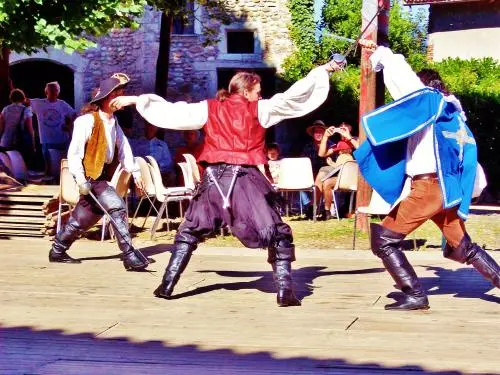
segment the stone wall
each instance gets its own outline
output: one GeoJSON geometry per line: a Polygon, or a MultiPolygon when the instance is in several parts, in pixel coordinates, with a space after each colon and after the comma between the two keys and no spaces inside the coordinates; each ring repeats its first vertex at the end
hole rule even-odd
{"type": "MultiPolygon", "coordinates": [[[[171,64],[169,74],[169,82],[168,95],[170,99],[177,99],[198,101],[214,95],[217,89],[217,68],[276,68],[280,73],[281,65],[285,57],[292,52],[292,44],[288,35],[288,25],[290,21],[290,17],[286,4],[288,0],[227,0],[226,5],[233,18],[232,25],[218,25],[220,41],[216,46],[202,47],[204,38],[201,34],[183,35],[173,35],[171,49],[171,64]],[[255,50],[253,54],[228,54],[226,46],[226,30],[253,30],[255,37],[255,50]]],[[[197,15],[200,20],[195,20],[195,32],[201,30],[200,21],[207,22],[208,14],[203,11],[197,15]]]]}
{"type": "MultiPolygon", "coordinates": [[[[284,58],[291,53],[292,44],[288,36],[288,26],[290,18],[286,4],[287,0],[227,0],[227,7],[235,21],[229,26],[216,24],[219,30],[220,42],[213,46],[203,47],[202,23],[208,22],[209,17],[204,9],[197,10],[194,35],[172,35],[170,67],[167,97],[171,100],[199,101],[214,96],[217,90],[217,69],[264,68],[274,68],[279,72],[284,58]],[[226,31],[243,29],[255,31],[255,50],[253,54],[235,54],[227,53],[226,31]]],[[[148,9],[140,22],[140,28],[136,30],[114,30],[108,36],[99,38],[96,47],[81,53],[68,54],[52,48],[31,55],[15,54],[11,55],[11,63],[15,64],[30,60],[47,60],[70,67],[74,73],[75,108],[79,109],[89,100],[92,90],[105,78],[116,72],[123,72],[133,78],[126,91],[131,94],[136,94],[154,91],[157,54],[158,56],[161,13],[148,9]]],[[[175,148],[181,141],[178,133],[167,132],[167,140],[175,148]]],[[[136,117],[135,136],[142,135],[142,120],[136,117]]]]}

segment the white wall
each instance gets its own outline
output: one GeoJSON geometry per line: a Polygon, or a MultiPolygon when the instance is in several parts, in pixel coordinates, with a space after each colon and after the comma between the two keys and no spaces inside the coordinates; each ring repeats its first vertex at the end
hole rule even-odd
{"type": "Polygon", "coordinates": [[[429,34],[429,46],[433,46],[433,61],[440,61],[449,57],[465,59],[491,57],[500,61],[500,28],[484,28],[480,29],[475,29],[456,31],[438,32],[429,34]]]}

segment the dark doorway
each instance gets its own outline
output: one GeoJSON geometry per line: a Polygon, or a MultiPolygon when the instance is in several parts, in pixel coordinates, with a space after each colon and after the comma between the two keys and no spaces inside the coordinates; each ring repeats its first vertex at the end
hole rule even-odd
{"type": "MultiPolygon", "coordinates": [[[[267,99],[273,96],[276,90],[276,69],[270,68],[217,68],[217,89],[228,88],[230,80],[237,72],[246,71],[256,73],[261,77],[261,86],[262,98],[267,99]]],[[[275,140],[274,126],[266,130],[266,142],[274,142],[275,140]]]]}
{"type": "Polygon", "coordinates": [[[60,99],[64,100],[74,108],[74,74],[71,69],[64,65],[45,60],[30,60],[15,63],[10,66],[10,74],[14,87],[22,89],[28,98],[45,98],[44,89],[47,82],[58,81],[61,88],[60,99]]]}

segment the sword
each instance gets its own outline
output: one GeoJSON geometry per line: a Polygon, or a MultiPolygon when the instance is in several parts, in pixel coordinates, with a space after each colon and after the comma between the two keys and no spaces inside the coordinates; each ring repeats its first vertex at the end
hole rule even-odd
{"type": "MultiPolygon", "coordinates": [[[[114,226],[116,228],[115,233],[119,233],[120,237],[124,240],[126,239],[124,237],[117,228],[119,228],[118,224],[117,223],[114,219],[102,205],[98,200],[96,196],[89,190],[88,193],[98,206],[104,213],[108,219],[114,226]]],[[[144,262],[148,264],[149,264],[149,260],[138,250],[134,248],[134,253],[144,262]]]]}
{"type": "Polygon", "coordinates": [[[358,45],[360,40],[363,36],[369,27],[382,11],[386,9],[384,6],[379,6],[377,11],[357,37],[356,39],[347,38],[333,34],[328,34],[337,39],[347,41],[351,43],[346,52],[342,53],[332,53],[331,58],[343,71],[347,64],[347,56],[348,56],[355,51],[358,45]]]}

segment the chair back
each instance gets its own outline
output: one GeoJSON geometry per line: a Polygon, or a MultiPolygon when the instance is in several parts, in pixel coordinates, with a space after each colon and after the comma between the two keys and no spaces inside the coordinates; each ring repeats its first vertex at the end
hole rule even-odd
{"type": "Polygon", "coordinates": [[[78,186],[72,174],[70,172],[66,158],[61,161],[60,176],[60,199],[69,204],[73,206],[79,201],[80,195],[78,186]]]}
{"type": "Polygon", "coordinates": [[[134,158],[136,163],[139,167],[142,179],[144,183],[145,189],[146,194],[150,196],[153,195],[153,197],[156,193],[156,191],[155,186],[152,178],[150,169],[148,164],[144,158],[140,157],[136,157],[134,158]]]}
{"type": "Polygon", "coordinates": [[[285,158],[280,160],[280,171],[277,185],[278,189],[289,190],[311,189],[314,185],[314,180],[311,161],[308,157],[301,157],[297,158],[285,158]]]}
{"type": "Polygon", "coordinates": [[[2,152],[0,152],[0,159],[4,165],[8,168],[11,173],[13,173],[12,169],[12,165],[11,161],[9,157],[6,153],[2,152]]]}
{"type": "Polygon", "coordinates": [[[6,153],[10,160],[11,164],[11,171],[13,174],[14,178],[21,180],[26,180],[27,178],[27,168],[23,158],[20,152],[18,151],[13,150],[11,151],[7,151],[6,153]]]}
{"type": "Polygon", "coordinates": [[[195,184],[200,182],[200,174],[196,159],[193,155],[189,154],[182,154],[185,159],[187,163],[188,169],[191,170],[193,176],[193,180],[195,184]]]}
{"type": "Polygon", "coordinates": [[[349,191],[357,191],[358,181],[359,168],[358,164],[354,161],[348,161],[343,164],[339,172],[337,182],[334,190],[349,191]]]}
{"type": "Polygon", "coordinates": [[[372,190],[372,193],[369,205],[367,208],[366,213],[368,213],[372,215],[386,215],[390,212],[391,208],[391,205],[387,202],[374,190],[372,190]]]}
{"type": "Polygon", "coordinates": [[[164,197],[166,193],[166,189],[163,182],[160,169],[158,164],[154,157],[150,156],[146,156],[147,161],[149,165],[150,172],[153,182],[155,186],[156,194],[156,198],[161,202],[163,202],[164,197]]]}
{"type": "Polygon", "coordinates": [[[115,171],[115,172],[111,180],[111,184],[115,189],[118,195],[122,198],[123,198],[127,195],[131,177],[131,174],[124,169],[123,169],[119,166],[115,171]]]}
{"type": "Polygon", "coordinates": [[[181,169],[183,175],[185,187],[193,190],[195,189],[195,185],[192,172],[188,166],[186,162],[179,162],[178,164],[181,169]]]}

